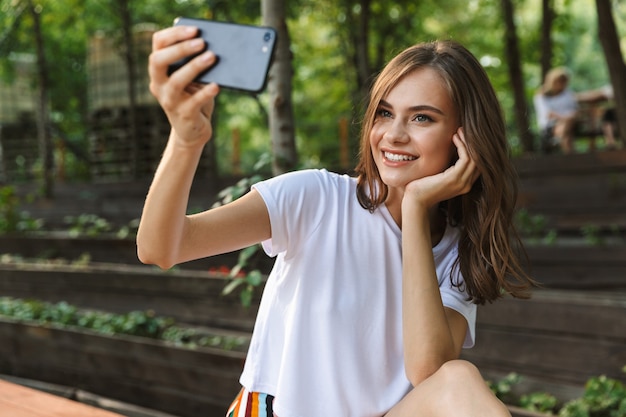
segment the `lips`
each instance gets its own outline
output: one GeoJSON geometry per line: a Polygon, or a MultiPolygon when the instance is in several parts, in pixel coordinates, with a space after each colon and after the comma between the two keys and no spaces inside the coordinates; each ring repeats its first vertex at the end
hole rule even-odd
{"type": "Polygon", "coordinates": [[[384,158],[388,160],[393,162],[397,162],[412,161],[417,159],[417,157],[411,155],[394,153],[386,151],[383,151],[383,154],[384,158]]]}

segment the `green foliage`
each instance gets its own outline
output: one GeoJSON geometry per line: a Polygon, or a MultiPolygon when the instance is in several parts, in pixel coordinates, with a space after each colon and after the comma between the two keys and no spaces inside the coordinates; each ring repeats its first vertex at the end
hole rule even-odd
{"type": "Polygon", "coordinates": [[[495,394],[497,398],[506,403],[511,403],[512,397],[512,390],[513,386],[519,383],[521,379],[520,375],[516,373],[510,373],[503,378],[495,382],[487,381],[487,383],[491,391],[495,394]]]}
{"type": "MultiPolygon", "coordinates": [[[[517,402],[512,393],[513,386],[521,381],[521,377],[517,373],[512,373],[495,382],[487,381],[489,387],[499,399],[508,404],[518,405],[523,408],[535,412],[552,414],[556,412],[559,417],[626,417],[626,388],[623,383],[618,380],[602,376],[590,378],[585,385],[585,390],[582,396],[567,402],[560,407],[556,398],[549,393],[535,392],[521,396],[517,402]]],[[[626,373],[626,365],[622,370],[626,373]]]]}
{"type": "Polygon", "coordinates": [[[128,224],[124,225],[117,231],[116,236],[121,239],[126,239],[131,238],[136,236],[138,230],[140,219],[132,219],[128,224]]]}
{"type": "Polygon", "coordinates": [[[516,224],[521,233],[531,236],[539,236],[545,233],[547,222],[545,216],[541,215],[533,215],[529,213],[527,209],[524,208],[517,210],[515,220],[516,220],[516,224]]]}
{"type": "Polygon", "coordinates": [[[596,246],[604,244],[604,238],[602,237],[600,228],[596,225],[589,224],[581,227],[581,232],[586,242],[590,244],[596,246]]]}
{"type": "Polygon", "coordinates": [[[126,335],[167,341],[176,345],[188,348],[205,347],[213,347],[228,350],[240,349],[246,342],[246,338],[233,336],[216,335],[199,329],[178,326],[172,318],[156,316],[155,311],[133,311],[123,314],[117,314],[99,311],[81,310],[67,302],[51,303],[34,300],[27,300],[4,297],[0,299],[0,316],[4,316],[20,322],[33,322],[37,324],[71,328],[78,328],[108,335],[126,335]]]}
{"type": "Polygon", "coordinates": [[[251,185],[261,180],[263,177],[256,175],[249,178],[244,178],[238,181],[235,185],[227,187],[218,193],[218,200],[213,206],[214,208],[223,205],[227,204],[235,200],[243,195],[250,190],[251,185]]]}
{"type": "Polygon", "coordinates": [[[60,302],[55,304],[34,300],[27,300],[7,298],[0,298],[0,315],[10,317],[16,320],[34,322],[41,324],[53,324],[59,326],[79,327],[106,334],[122,334],[154,338],[159,338],[165,328],[173,324],[171,319],[156,317],[152,311],[141,312],[137,311],[121,314],[117,314],[89,311],[83,311],[65,302],[60,302]]]}
{"type": "Polygon", "coordinates": [[[72,237],[86,236],[89,237],[97,237],[106,234],[114,233],[119,239],[127,239],[136,235],[139,223],[138,219],[131,220],[128,224],[121,226],[116,232],[108,220],[95,214],[88,214],[84,213],[77,216],[64,216],[64,222],[68,227],[67,232],[72,237]]]}
{"type": "Polygon", "coordinates": [[[527,394],[520,396],[520,406],[525,409],[534,412],[543,413],[547,413],[552,414],[556,410],[558,403],[557,398],[552,395],[548,393],[538,392],[527,394]]]}
{"type": "Polygon", "coordinates": [[[253,270],[245,274],[243,270],[248,264],[249,259],[259,251],[261,245],[255,245],[244,249],[239,254],[238,263],[231,270],[228,276],[230,280],[223,290],[221,295],[226,295],[230,294],[240,287],[240,300],[242,305],[247,308],[251,306],[252,299],[255,288],[259,287],[263,282],[263,276],[259,270],[253,270]]]}
{"type": "Polygon", "coordinates": [[[177,345],[190,348],[201,347],[210,347],[219,348],[225,350],[240,350],[245,345],[247,340],[245,337],[225,335],[216,335],[212,334],[192,328],[184,328],[176,326],[170,326],[163,332],[162,339],[177,345]]]}
{"type": "Polygon", "coordinates": [[[551,244],[556,240],[557,234],[555,230],[547,227],[548,223],[546,217],[540,214],[531,214],[526,208],[520,208],[515,214],[515,219],[514,219],[516,227],[522,236],[533,239],[542,239],[544,243],[551,244]]]}
{"type": "Polygon", "coordinates": [[[585,391],[582,397],[566,403],[559,412],[558,417],[626,417],[626,389],[620,381],[603,376],[599,376],[590,379],[585,386],[585,391]]]}
{"type": "Polygon", "coordinates": [[[111,231],[112,227],[107,220],[94,214],[83,214],[76,216],[67,216],[63,219],[68,228],[68,232],[72,237],[85,236],[94,237],[111,231]]]}
{"type": "MultiPolygon", "coordinates": [[[[337,167],[339,160],[339,122],[349,120],[351,157],[356,158],[358,130],[364,94],[360,84],[367,84],[390,57],[409,44],[435,39],[455,39],[469,46],[483,64],[502,102],[512,143],[517,143],[513,123],[513,96],[506,64],[503,60],[503,27],[499,2],[494,0],[477,1],[450,0],[443,3],[433,0],[416,2],[371,0],[368,22],[363,22],[362,2],[354,0],[297,0],[289,3],[288,26],[293,56],[293,98],[297,146],[300,160],[311,166],[337,167]],[[366,61],[371,73],[367,80],[359,80],[356,74],[356,52],[362,39],[368,41],[366,61]],[[361,33],[361,27],[367,27],[367,33],[361,33]],[[488,31],[475,29],[488,26],[488,31]]],[[[51,120],[75,147],[88,149],[89,114],[87,57],[90,40],[100,30],[120,45],[119,54],[123,52],[120,10],[115,0],[38,0],[50,83],[51,120]]],[[[555,1],[556,19],[553,26],[554,65],[567,65],[574,75],[572,85],[575,90],[595,88],[608,83],[608,77],[602,50],[598,44],[594,0],[555,1]]],[[[232,168],[232,136],[235,129],[239,131],[241,142],[241,171],[248,175],[261,154],[271,151],[271,143],[267,129],[267,93],[256,96],[224,91],[220,94],[216,115],[215,142],[220,170],[229,173],[232,168]]],[[[170,26],[176,16],[192,16],[259,24],[261,20],[259,0],[204,1],[200,0],[133,0],[130,4],[133,23],[152,23],[159,27],[170,26]]],[[[32,15],[24,9],[26,0],[0,0],[0,79],[10,81],[17,71],[13,57],[17,54],[33,54],[35,49],[32,15]]],[[[540,84],[539,51],[541,16],[541,0],[515,1],[517,30],[528,100],[540,84]]],[[[613,2],[615,21],[621,34],[626,28],[626,7],[623,2],[613,2]]],[[[67,159],[68,174],[84,178],[87,172],[82,161],[67,159]]],[[[145,56],[138,60],[138,71],[145,71],[145,56]]]]}
{"type": "Polygon", "coordinates": [[[13,186],[2,186],[0,189],[0,234],[5,233],[10,233],[32,231],[41,229],[43,225],[43,220],[33,218],[26,212],[19,209],[21,202],[13,186]]]}

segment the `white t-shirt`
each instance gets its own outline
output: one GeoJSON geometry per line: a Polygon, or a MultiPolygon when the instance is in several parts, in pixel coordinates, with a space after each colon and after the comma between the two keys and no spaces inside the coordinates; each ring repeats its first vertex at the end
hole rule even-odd
{"type": "Polygon", "coordinates": [[[550,111],[563,117],[572,116],[578,109],[578,104],[576,96],[572,90],[567,89],[559,94],[550,97],[540,93],[534,96],[534,104],[536,112],[538,127],[542,130],[554,124],[549,117],[550,111]]]}
{"type": "MultiPolygon", "coordinates": [[[[373,213],[361,207],[356,199],[356,179],[322,170],[307,170],[286,174],[255,185],[267,206],[271,223],[272,238],[262,243],[266,253],[277,258],[264,290],[245,366],[239,382],[249,390],[275,395],[274,410],[279,417],[316,417],[323,416],[380,417],[408,393],[411,387],[404,371],[401,317],[402,260],[401,249],[401,231],[386,208],[382,206],[373,213]]],[[[469,323],[465,347],[473,347],[476,308],[458,288],[450,285],[450,269],[457,256],[458,230],[448,227],[440,243],[433,249],[443,304],[460,312],[469,323]]]]}

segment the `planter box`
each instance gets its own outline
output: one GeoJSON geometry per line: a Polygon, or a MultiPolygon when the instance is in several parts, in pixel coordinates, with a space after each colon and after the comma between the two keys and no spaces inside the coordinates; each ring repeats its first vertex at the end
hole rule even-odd
{"type": "Polygon", "coordinates": [[[223,417],[228,406],[239,390],[238,380],[246,354],[207,348],[183,349],[160,342],[133,337],[116,336],[112,337],[74,330],[53,328],[20,323],[4,319],[0,321],[0,340],[11,341],[0,344],[0,373],[70,386],[129,403],[169,413],[182,417],[223,417]]]}
{"type": "MultiPolygon", "coordinates": [[[[626,292],[614,291],[544,290],[536,290],[531,300],[503,299],[489,305],[478,307],[477,344],[473,349],[465,350],[463,355],[486,372],[516,372],[559,384],[583,385],[589,377],[605,374],[618,379],[624,379],[621,369],[626,363],[626,292]]],[[[152,309],[159,315],[174,317],[185,323],[234,330],[250,334],[258,306],[258,292],[254,298],[254,305],[247,309],[242,307],[236,295],[225,297],[221,295],[225,280],[202,273],[187,271],[164,273],[146,267],[132,268],[113,266],[84,268],[19,266],[13,265],[0,268],[0,294],[17,297],[28,297],[51,301],[66,301],[77,306],[117,312],[152,309]]]]}
{"type": "MultiPolygon", "coordinates": [[[[82,237],[72,237],[64,232],[50,232],[39,234],[0,234],[0,254],[4,253],[18,255],[24,258],[41,258],[46,259],[59,258],[71,261],[78,259],[85,254],[89,254],[91,261],[97,263],[111,263],[135,266],[144,266],[138,259],[135,239],[121,239],[114,236],[82,237]]],[[[223,266],[233,267],[238,261],[238,251],[188,262],[178,265],[176,269],[208,271],[212,267],[217,268],[223,266]]],[[[263,253],[259,252],[250,263],[253,269],[260,269],[265,272],[269,272],[274,261],[263,253]]]]}
{"type": "Polygon", "coordinates": [[[94,265],[79,267],[60,265],[11,264],[0,266],[0,296],[8,296],[18,298],[31,298],[52,302],[65,301],[78,307],[95,309],[119,313],[137,310],[154,310],[157,315],[172,317],[189,324],[230,329],[248,332],[252,330],[259,300],[258,293],[250,308],[243,307],[236,293],[225,297],[221,293],[226,283],[226,279],[204,272],[183,270],[166,272],[148,266],[94,265]]]}
{"type": "MultiPolygon", "coordinates": [[[[161,411],[180,417],[223,417],[227,408],[239,389],[238,378],[244,359],[243,354],[209,349],[188,350],[131,337],[109,337],[74,330],[50,328],[4,320],[0,320],[0,338],[13,342],[0,345],[0,371],[24,378],[34,378],[93,392],[99,395],[88,394],[83,400],[102,407],[98,396],[103,396],[159,411],[154,415],[161,415],[161,411]]],[[[542,414],[532,413],[509,405],[513,417],[546,417],[542,414]]],[[[143,416],[146,409],[139,410],[131,406],[115,408],[117,412],[143,416]]]]}

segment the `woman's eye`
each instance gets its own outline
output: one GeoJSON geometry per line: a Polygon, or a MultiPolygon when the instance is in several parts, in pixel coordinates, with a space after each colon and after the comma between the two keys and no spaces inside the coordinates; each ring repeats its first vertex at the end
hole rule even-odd
{"type": "Polygon", "coordinates": [[[386,118],[392,117],[392,113],[387,110],[383,109],[379,109],[377,112],[377,116],[379,117],[386,118]]]}
{"type": "Polygon", "coordinates": [[[423,123],[426,122],[432,122],[433,120],[432,118],[424,114],[419,114],[414,117],[414,119],[415,121],[423,123]]]}

